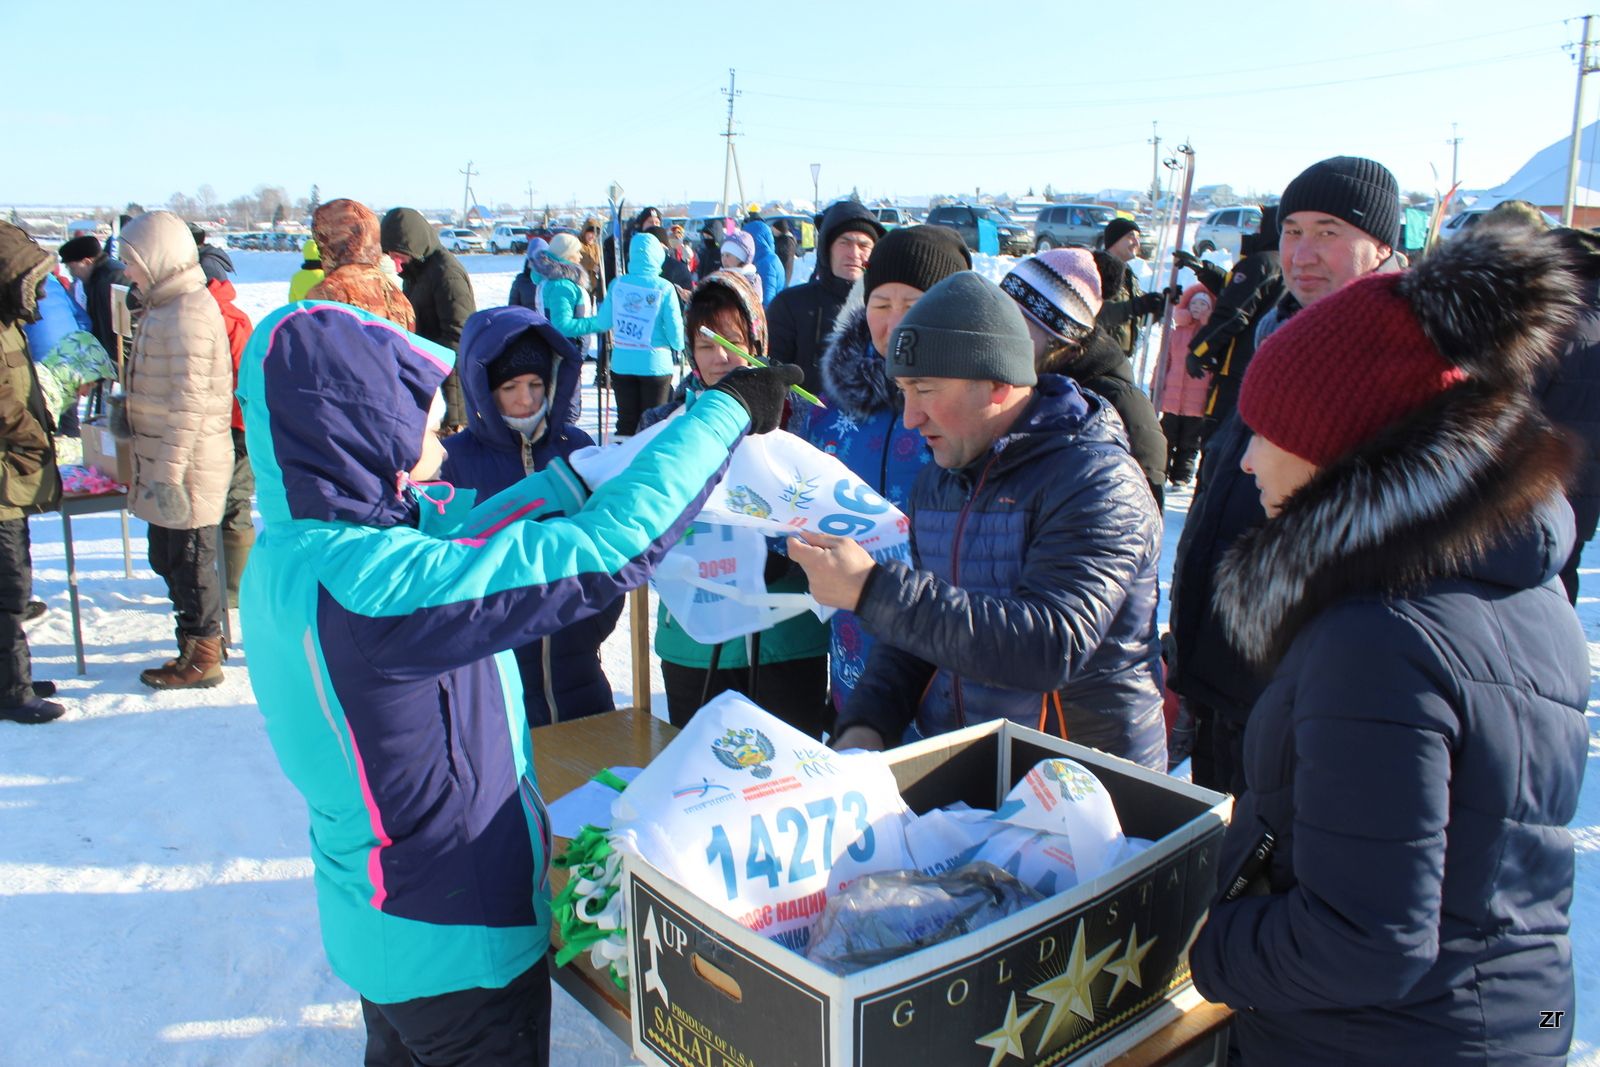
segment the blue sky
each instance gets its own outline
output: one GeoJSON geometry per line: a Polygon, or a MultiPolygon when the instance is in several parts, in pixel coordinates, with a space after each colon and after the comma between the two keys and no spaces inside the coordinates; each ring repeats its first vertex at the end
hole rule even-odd
{"type": "MultiPolygon", "coordinates": [[[[1196,181],[1269,192],[1319,157],[1366,154],[1390,166],[1407,190],[1449,185],[1451,122],[1457,123],[1463,185],[1492,186],[1571,127],[1580,10],[1538,0],[1509,5],[1470,0],[1444,5],[1402,0],[1220,9],[1184,3],[1011,5],[960,3],[537,3],[249,0],[241,3],[7,5],[9,49],[0,80],[9,103],[6,141],[30,147],[0,154],[0,203],[157,203],[209,183],[223,201],[263,183],[387,205],[447,206],[461,203],[461,168],[472,159],[479,201],[526,204],[531,181],[536,203],[598,202],[614,177],[634,203],[720,196],[728,67],[738,67],[737,146],[749,198],[810,197],[810,162],[820,162],[823,199],[857,188],[867,196],[1149,186],[1153,119],[1167,148],[1187,138],[1197,149],[1196,181]]],[[[1600,116],[1600,76],[1590,78],[1585,122],[1600,116]]]]}

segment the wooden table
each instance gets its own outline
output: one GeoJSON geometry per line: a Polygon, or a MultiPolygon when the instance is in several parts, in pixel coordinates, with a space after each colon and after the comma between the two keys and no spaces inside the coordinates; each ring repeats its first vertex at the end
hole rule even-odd
{"type": "MultiPolygon", "coordinates": [[[[585,784],[597,771],[614,766],[646,766],[678,732],[672,725],[636,709],[626,709],[533,730],[535,767],[540,791],[548,803],[585,784]]],[[[1152,1035],[1137,1048],[1112,1061],[1108,1067],[1186,1067],[1223,1062],[1218,1051],[1223,1049],[1230,1009],[1204,1002],[1152,1035]]],[[[552,968],[553,979],[631,1048],[630,1002],[607,977],[590,966],[586,953],[564,967],[552,968]]],[[[552,868],[550,874],[553,895],[566,883],[567,871],[552,868]]],[[[566,839],[559,837],[556,852],[564,851],[566,839]]]]}

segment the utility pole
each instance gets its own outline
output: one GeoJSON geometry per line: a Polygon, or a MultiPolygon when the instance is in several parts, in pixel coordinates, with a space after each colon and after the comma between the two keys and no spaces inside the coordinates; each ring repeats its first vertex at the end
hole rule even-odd
{"type": "Polygon", "coordinates": [[[462,215],[460,224],[465,227],[470,193],[470,181],[473,176],[478,176],[479,172],[474,171],[472,161],[469,161],[466,168],[458,172],[465,175],[462,215]]]}
{"type": "Polygon", "coordinates": [[[1575,104],[1567,183],[1562,216],[1563,225],[1572,227],[1582,132],[1582,123],[1584,84],[1584,77],[1597,68],[1590,64],[1590,33],[1592,17],[1585,15],[1583,22],[1583,40],[1579,58],[1575,104]]]}
{"type": "Polygon", "coordinates": [[[527,191],[529,202],[528,223],[532,224],[534,209],[534,204],[533,195],[536,190],[530,179],[527,184],[527,191]]]}
{"type": "Polygon", "coordinates": [[[1152,209],[1159,202],[1161,186],[1160,179],[1160,145],[1162,141],[1157,132],[1157,122],[1152,119],[1152,138],[1147,141],[1153,146],[1153,165],[1151,191],[1152,209]]]}
{"type": "Polygon", "coordinates": [[[736,135],[734,131],[734,112],[735,98],[742,94],[736,90],[736,69],[730,68],[730,83],[728,88],[722,91],[728,98],[727,126],[724,135],[726,142],[724,184],[721,205],[721,211],[724,216],[728,215],[728,199],[730,188],[730,172],[738,178],[740,202],[744,203],[744,192],[742,184],[742,176],[738,172],[738,163],[733,139],[736,135]]]}
{"type": "Polygon", "coordinates": [[[1452,171],[1451,188],[1454,189],[1458,183],[1458,167],[1459,145],[1463,139],[1457,133],[1457,123],[1452,122],[1452,138],[1445,143],[1452,147],[1452,171]]]}
{"type": "Polygon", "coordinates": [[[815,210],[820,213],[821,209],[818,181],[821,167],[821,163],[813,163],[810,165],[811,175],[813,179],[814,194],[813,205],[815,210]]]}

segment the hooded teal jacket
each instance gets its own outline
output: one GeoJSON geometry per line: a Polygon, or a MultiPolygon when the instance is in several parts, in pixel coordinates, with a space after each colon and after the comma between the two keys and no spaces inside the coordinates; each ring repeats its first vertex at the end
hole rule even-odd
{"type": "Polygon", "coordinates": [[[667,251],[653,235],[637,232],[630,241],[627,272],[613,282],[596,315],[589,318],[570,318],[567,326],[557,325],[565,335],[572,336],[613,329],[618,309],[642,308],[654,303],[658,308],[650,338],[623,337],[624,326],[617,326],[613,335],[612,371],[617,374],[640,376],[664,376],[673,373],[676,353],[685,350],[683,315],[675,287],[660,275],[667,251]]]}
{"type": "Polygon", "coordinates": [[[302,301],[272,312],[255,331],[241,363],[239,391],[264,527],[243,580],[240,616],[249,641],[254,692],[283,771],[305,798],[324,946],[335,974],[369,1000],[390,1003],[470,988],[501,988],[540,960],[548,946],[549,824],[537,786],[518,673],[508,650],[590,617],[642,582],[691,522],[749,424],[743,406],[730,395],[707,396],[639,455],[628,470],[591,493],[561,458],[462,515],[420,504],[400,475],[418,463],[430,404],[453,363],[454,354],[350,305],[302,301]]]}

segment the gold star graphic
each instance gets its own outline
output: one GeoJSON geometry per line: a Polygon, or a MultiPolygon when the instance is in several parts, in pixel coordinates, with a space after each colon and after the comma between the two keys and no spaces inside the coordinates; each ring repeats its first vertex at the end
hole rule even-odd
{"type": "Polygon", "coordinates": [[[1133,924],[1127,948],[1120,958],[1105,965],[1104,970],[1117,977],[1107,1001],[1108,1008],[1125,986],[1130,983],[1136,987],[1143,989],[1140,968],[1142,961],[1158,938],[1152,938],[1141,946],[1137,938],[1137,925],[1133,924]]]}
{"type": "Polygon", "coordinates": [[[1080,919],[1066,969],[1061,975],[1028,990],[1028,995],[1052,1006],[1036,1052],[1041,1053],[1050,1042],[1064,1017],[1069,1011],[1092,1023],[1094,1016],[1090,985],[1105,963],[1122,943],[1120,939],[1086,960],[1084,922],[1080,919]]]}
{"type": "Polygon", "coordinates": [[[1004,1022],[999,1029],[978,1038],[974,1042],[994,1049],[988,1067],[997,1067],[1005,1057],[1013,1055],[1020,1059],[1024,1057],[1025,1051],[1022,1041],[1023,1032],[1040,1009],[1037,1005],[1018,1018],[1016,993],[1012,992],[1004,1022]]]}

